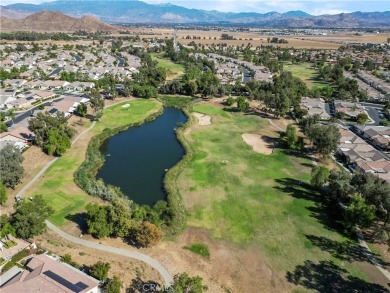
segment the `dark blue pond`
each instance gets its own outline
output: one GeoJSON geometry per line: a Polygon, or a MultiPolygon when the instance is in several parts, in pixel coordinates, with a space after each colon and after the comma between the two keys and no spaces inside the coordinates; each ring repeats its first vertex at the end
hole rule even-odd
{"type": "Polygon", "coordinates": [[[135,202],[141,204],[153,205],[157,200],[165,200],[166,197],[163,186],[163,181],[166,170],[172,167],[179,162],[185,153],[184,149],[178,141],[174,131],[178,123],[184,123],[188,120],[182,111],[174,108],[164,108],[163,114],[153,121],[144,124],[138,127],[134,127],[113,136],[105,141],[101,147],[101,151],[105,158],[105,163],[97,174],[97,178],[102,178],[106,184],[110,184],[121,188],[122,192],[135,202]]]}

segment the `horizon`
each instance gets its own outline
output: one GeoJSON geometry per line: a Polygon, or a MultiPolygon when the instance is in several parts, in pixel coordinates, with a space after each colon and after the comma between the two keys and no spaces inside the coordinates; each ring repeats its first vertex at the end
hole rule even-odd
{"type": "MultiPolygon", "coordinates": [[[[193,1],[179,0],[161,1],[163,0],[129,0],[132,1],[138,1],[145,2],[149,4],[170,4],[180,6],[191,9],[198,9],[210,11],[215,10],[221,12],[226,12],[237,13],[244,12],[248,13],[252,12],[259,13],[265,13],[272,12],[285,13],[291,11],[302,11],[312,15],[336,14],[358,12],[381,12],[390,11],[390,3],[387,1],[354,1],[350,0],[344,1],[325,1],[321,0],[307,1],[302,1],[260,0],[262,1],[254,0],[239,1],[231,0],[193,1]]],[[[2,0],[2,6],[5,6],[13,4],[38,4],[58,1],[32,0],[21,1],[15,0],[2,0]]],[[[92,1],[90,0],[72,0],[75,1],[92,1]]],[[[119,1],[130,1],[128,0],[116,0],[119,1]]]]}

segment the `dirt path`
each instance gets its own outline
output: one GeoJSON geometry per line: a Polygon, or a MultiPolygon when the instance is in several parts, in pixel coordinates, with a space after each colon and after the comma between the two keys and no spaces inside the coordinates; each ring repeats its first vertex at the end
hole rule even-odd
{"type": "Polygon", "coordinates": [[[46,220],[45,222],[47,227],[59,235],[63,238],[71,242],[91,248],[107,252],[121,255],[127,257],[142,261],[152,267],[159,272],[163,279],[166,286],[168,286],[173,283],[173,278],[169,273],[159,262],[152,258],[146,255],[136,251],[131,251],[126,249],[118,248],[97,243],[78,238],[68,234],[63,231],[54,225],[50,222],[46,220]]]}

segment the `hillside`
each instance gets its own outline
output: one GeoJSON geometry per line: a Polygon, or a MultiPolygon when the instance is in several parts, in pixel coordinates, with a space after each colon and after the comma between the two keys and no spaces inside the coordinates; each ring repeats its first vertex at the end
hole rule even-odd
{"type": "Polygon", "coordinates": [[[94,15],[103,21],[111,23],[193,23],[216,24],[239,25],[253,25],[267,27],[347,27],[355,28],[362,27],[389,27],[390,12],[362,12],[344,13],[333,15],[326,15],[314,16],[301,11],[291,11],[284,13],[273,12],[263,13],[240,13],[212,11],[208,11],[196,9],[189,9],[181,6],[170,4],[149,4],[141,1],[133,0],[122,0],[106,1],[102,0],[94,1],[79,1],[58,1],[43,3],[38,5],[30,4],[23,4],[19,3],[6,6],[8,8],[31,13],[44,10],[57,11],[75,17],[81,17],[88,14],[94,15]]]}
{"type": "Polygon", "coordinates": [[[106,24],[102,22],[96,17],[87,15],[80,18],[75,18],[58,12],[42,11],[27,16],[27,17],[20,19],[11,19],[11,18],[2,16],[0,19],[0,23],[2,31],[31,31],[54,32],[70,32],[80,30],[95,32],[96,31],[118,31],[117,27],[106,24]]]}
{"type": "Polygon", "coordinates": [[[2,6],[0,6],[0,16],[3,17],[14,19],[19,19],[24,18],[31,14],[30,12],[24,12],[12,9],[7,8],[2,6]]]}

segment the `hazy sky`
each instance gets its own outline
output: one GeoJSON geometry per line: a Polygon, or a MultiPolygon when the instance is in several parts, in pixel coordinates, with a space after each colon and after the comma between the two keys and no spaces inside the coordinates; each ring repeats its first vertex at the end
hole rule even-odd
{"type": "MultiPolygon", "coordinates": [[[[145,2],[152,3],[171,3],[189,8],[193,8],[209,10],[215,10],[227,12],[257,12],[262,13],[271,11],[284,12],[294,10],[301,10],[315,15],[324,14],[335,14],[343,12],[366,11],[390,11],[390,1],[380,1],[376,0],[358,1],[351,0],[337,1],[313,0],[312,1],[280,0],[212,0],[208,1],[204,0],[144,0],[145,2]]],[[[1,0],[1,5],[6,5],[16,3],[32,3],[36,4],[44,2],[51,2],[46,0],[1,0]]]]}

